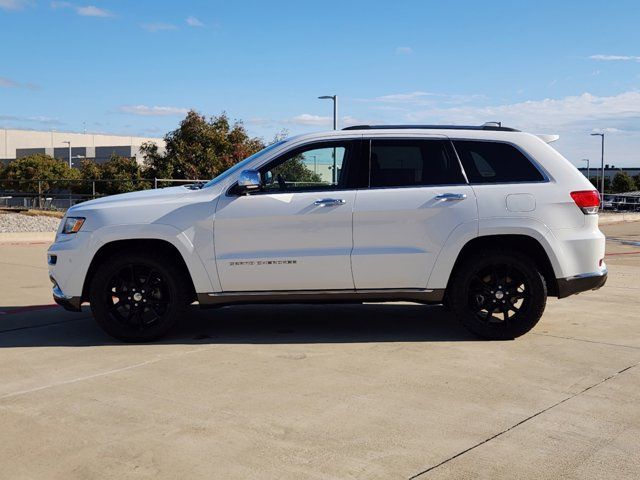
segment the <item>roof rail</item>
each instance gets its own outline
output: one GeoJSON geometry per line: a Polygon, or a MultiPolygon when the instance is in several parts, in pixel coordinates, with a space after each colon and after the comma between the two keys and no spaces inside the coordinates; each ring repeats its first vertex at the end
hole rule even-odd
{"type": "Polygon", "coordinates": [[[369,130],[392,129],[423,129],[446,130],[483,130],[494,131],[519,132],[520,130],[508,127],[503,127],[500,122],[489,122],[479,126],[449,125],[356,125],[343,128],[342,130],[369,130]]]}

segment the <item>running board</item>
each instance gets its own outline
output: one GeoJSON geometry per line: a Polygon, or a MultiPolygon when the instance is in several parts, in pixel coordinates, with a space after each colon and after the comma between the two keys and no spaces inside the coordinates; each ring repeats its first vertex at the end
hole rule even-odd
{"type": "Polygon", "coordinates": [[[369,289],[367,290],[309,290],[275,291],[235,292],[224,292],[202,293],[197,294],[199,304],[202,308],[239,304],[293,303],[346,303],[403,301],[427,304],[441,304],[444,296],[444,289],[369,289]]]}

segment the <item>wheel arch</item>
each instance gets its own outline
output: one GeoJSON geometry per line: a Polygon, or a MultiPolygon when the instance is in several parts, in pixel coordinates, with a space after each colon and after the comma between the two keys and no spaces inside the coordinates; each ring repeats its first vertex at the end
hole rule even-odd
{"type": "Polygon", "coordinates": [[[82,301],[87,301],[89,296],[89,289],[94,276],[98,268],[107,258],[116,253],[135,251],[161,251],[166,258],[174,260],[179,267],[183,270],[190,282],[189,287],[193,295],[194,301],[196,296],[196,291],[193,278],[183,256],[176,246],[164,239],[148,238],[137,238],[135,239],[127,239],[113,240],[104,244],[97,250],[92,259],[85,277],[82,292],[82,301]]]}
{"type": "Polygon", "coordinates": [[[549,296],[558,296],[558,284],[552,261],[547,251],[541,242],[532,236],[524,234],[494,234],[478,236],[472,239],[467,242],[460,251],[452,268],[450,278],[461,263],[472,254],[489,249],[500,249],[504,251],[517,251],[532,258],[546,282],[549,296]]]}

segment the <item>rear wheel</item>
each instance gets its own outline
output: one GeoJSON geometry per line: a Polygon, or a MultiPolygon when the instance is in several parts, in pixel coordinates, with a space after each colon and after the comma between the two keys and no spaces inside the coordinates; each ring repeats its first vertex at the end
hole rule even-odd
{"type": "Polygon", "coordinates": [[[156,254],[141,251],[113,255],[98,267],[90,286],[89,298],[93,314],[100,326],[110,335],[123,341],[142,342],[155,340],[165,335],[185,312],[189,302],[189,282],[180,266],[156,254]]]}
{"type": "Polygon", "coordinates": [[[465,260],[456,270],[452,278],[447,294],[448,302],[453,313],[468,330],[483,338],[490,339],[512,339],[522,335],[532,329],[542,316],[546,304],[547,290],[544,278],[530,259],[518,252],[504,252],[493,251],[471,256],[465,260]]]}

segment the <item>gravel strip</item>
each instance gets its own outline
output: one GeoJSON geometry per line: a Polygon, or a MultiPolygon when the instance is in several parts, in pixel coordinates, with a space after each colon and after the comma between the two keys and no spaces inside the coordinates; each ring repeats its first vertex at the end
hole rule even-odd
{"type": "Polygon", "coordinates": [[[44,216],[30,216],[13,213],[6,214],[0,214],[0,233],[29,232],[55,232],[59,225],[61,219],[44,216]]]}

